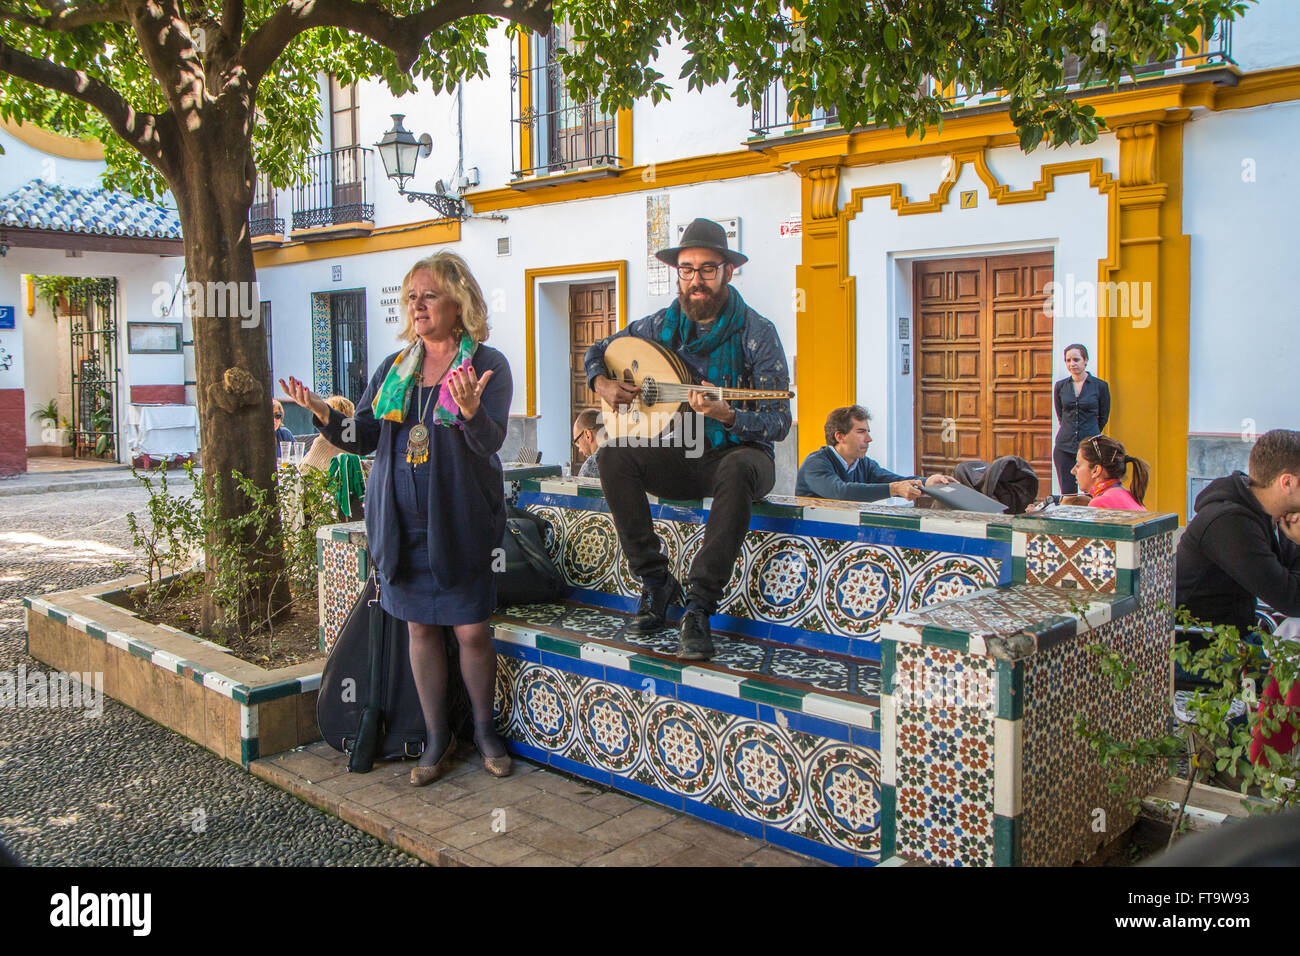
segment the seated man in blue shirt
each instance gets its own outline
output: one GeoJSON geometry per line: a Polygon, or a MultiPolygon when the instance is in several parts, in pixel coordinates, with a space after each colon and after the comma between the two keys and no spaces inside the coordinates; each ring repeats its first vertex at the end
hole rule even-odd
{"type": "MultiPolygon", "coordinates": [[[[835,409],[829,415],[824,427],[827,445],[807,456],[798,473],[795,494],[799,496],[863,502],[877,501],[889,497],[900,497],[913,501],[921,496],[922,479],[918,477],[905,477],[890,472],[865,455],[871,441],[868,411],[859,404],[835,409]]],[[[925,484],[949,483],[956,480],[947,475],[935,474],[925,480],[925,484]]]]}

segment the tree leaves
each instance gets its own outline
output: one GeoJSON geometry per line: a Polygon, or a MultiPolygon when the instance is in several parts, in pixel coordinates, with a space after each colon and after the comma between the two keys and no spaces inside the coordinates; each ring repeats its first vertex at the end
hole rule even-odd
{"type": "MultiPolygon", "coordinates": [[[[672,94],[654,60],[673,38],[685,48],[679,78],[689,92],[724,83],[738,104],[758,107],[775,83],[786,85],[789,116],[832,112],[845,128],[877,124],[919,133],[939,123],[946,105],[935,88],[954,85],[968,93],[1003,91],[1023,149],[1096,140],[1100,126],[1095,110],[1062,93],[1064,54],[1078,56],[1080,80],[1104,89],[1130,79],[1147,60],[1177,56],[1181,44],[1194,47],[1197,30],[1208,36],[1216,19],[1238,16],[1247,8],[1246,0],[1163,0],[1159,3],[1131,3],[958,0],[800,0],[554,0],[554,16],[571,25],[575,42],[558,56],[568,94],[576,99],[596,98],[607,113],[643,97],[658,103],[672,94]]],[[[488,75],[488,38],[499,22],[482,15],[462,17],[430,36],[409,73],[399,69],[395,55],[374,41],[333,27],[310,30],[292,41],[254,93],[264,120],[253,132],[254,160],[277,187],[301,177],[305,158],[319,138],[319,73],[335,73],[343,82],[374,77],[399,96],[418,89],[448,90],[461,80],[488,75]]],[[[55,33],[9,19],[2,42],[109,83],[140,113],[164,112],[166,100],[129,24],[104,22],[55,33]]],[[[0,115],[112,141],[107,124],[83,103],[0,73],[0,115]]],[[[109,181],[144,196],[158,196],[165,183],[138,153],[120,144],[108,147],[109,181]]],[[[218,35],[224,10],[221,0],[198,0],[186,9],[191,34],[218,35]]],[[[280,8],[282,0],[246,0],[241,43],[280,8]]],[[[34,0],[3,0],[9,17],[43,18],[50,11],[34,0]]],[[[399,17],[425,8],[429,0],[371,0],[399,17]]],[[[208,90],[221,90],[220,77],[209,77],[208,90]]],[[[209,43],[204,69],[215,68],[209,43]]]]}

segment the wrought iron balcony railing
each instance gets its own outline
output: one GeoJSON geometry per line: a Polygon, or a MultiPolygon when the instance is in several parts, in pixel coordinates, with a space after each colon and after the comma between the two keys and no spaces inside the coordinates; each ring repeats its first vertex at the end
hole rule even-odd
{"type": "Polygon", "coordinates": [[[294,230],[313,229],[355,223],[373,223],[374,207],[371,183],[374,178],[374,150],[365,147],[351,146],[309,156],[307,162],[308,182],[294,187],[292,203],[292,226],[294,230]]]}
{"type": "MultiPolygon", "coordinates": [[[[1231,55],[1231,21],[1218,23],[1214,32],[1196,53],[1184,49],[1181,56],[1163,61],[1151,61],[1135,70],[1134,75],[1139,82],[1193,73],[1209,68],[1236,65],[1231,55]]],[[[788,107],[788,94],[782,82],[772,84],[764,94],[761,106],[754,110],[751,130],[756,138],[781,134],[810,131],[839,125],[834,110],[827,112],[817,111],[811,116],[791,116],[788,107]]],[[[958,110],[998,103],[1006,99],[1003,91],[969,91],[959,86],[941,90],[935,82],[934,87],[942,96],[945,111],[958,110]]],[[[1099,84],[1079,77],[1079,59],[1070,54],[1064,61],[1067,91],[1074,92],[1088,89],[1099,84]]]]}
{"type": "Polygon", "coordinates": [[[250,238],[257,238],[267,236],[283,236],[285,231],[285,219],[276,215],[276,207],[277,201],[276,192],[265,175],[259,173],[255,186],[254,200],[249,213],[249,230],[250,238]]]}
{"type": "Polygon", "coordinates": [[[514,176],[518,178],[565,172],[588,167],[620,165],[615,116],[601,112],[594,101],[574,101],[565,90],[563,74],[552,56],[540,66],[522,69],[512,54],[511,71],[512,105],[511,133],[515,163],[514,176]]]}

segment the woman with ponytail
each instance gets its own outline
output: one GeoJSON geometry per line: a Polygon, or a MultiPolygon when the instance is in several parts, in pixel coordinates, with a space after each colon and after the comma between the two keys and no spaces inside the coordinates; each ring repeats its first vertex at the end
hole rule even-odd
{"type": "Polygon", "coordinates": [[[1097,435],[1079,441],[1075,466],[1072,471],[1077,480],[1081,492],[1092,495],[1091,507],[1141,511],[1146,510],[1142,502],[1149,483],[1150,467],[1141,459],[1127,455],[1122,444],[1115,439],[1105,435],[1097,435]],[[1130,464],[1133,470],[1132,480],[1128,490],[1121,483],[1130,464]]]}

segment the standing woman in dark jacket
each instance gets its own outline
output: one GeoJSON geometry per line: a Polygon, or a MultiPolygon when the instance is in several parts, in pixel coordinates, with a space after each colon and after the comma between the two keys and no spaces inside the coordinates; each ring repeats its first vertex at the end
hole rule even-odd
{"type": "Polygon", "coordinates": [[[406,321],[399,335],[407,347],[383,360],[357,405],[355,419],[346,419],[294,378],[280,384],[294,401],[314,411],[317,430],[339,449],[376,457],[366,488],[365,519],[370,555],[377,572],[382,609],[409,624],[411,664],[426,725],[426,748],[410,778],[420,787],[440,777],[457,749],[447,715],[447,663],[443,628],[452,628],[459,643],[461,670],[473,709],[475,742],[489,772],[499,777],[510,773],[511,760],[492,720],[497,661],[487,620],[494,608],[496,587],[491,560],[504,535],[505,515],[502,468],[497,453],[504,441],[512,392],[510,368],[501,352],[481,344],[488,336],[486,307],[480,288],[463,259],[444,251],[416,263],[403,280],[401,294],[406,321]]]}
{"type": "Polygon", "coordinates": [[[1062,494],[1071,495],[1078,494],[1078,486],[1073,470],[1080,441],[1101,433],[1108,422],[1110,411],[1110,396],[1107,382],[1087,373],[1088,351],[1082,344],[1070,344],[1064,351],[1065,363],[1071,375],[1056,382],[1054,389],[1054,406],[1060,425],[1055,439],[1053,456],[1062,494]]]}

